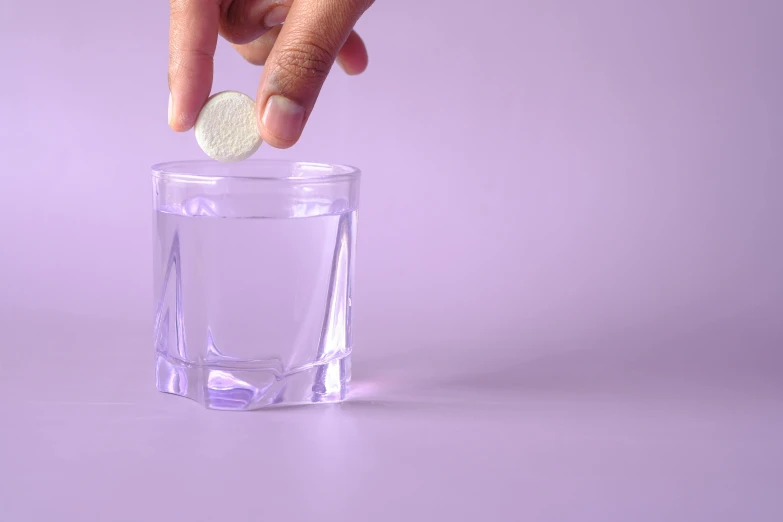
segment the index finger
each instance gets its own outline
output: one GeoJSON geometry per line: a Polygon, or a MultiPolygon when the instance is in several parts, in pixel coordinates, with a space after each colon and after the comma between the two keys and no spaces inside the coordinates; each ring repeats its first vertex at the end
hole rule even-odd
{"type": "Polygon", "coordinates": [[[170,94],[168,113],[168,124],[175,131],[186,131],[192,127],[211,90],[213,77],[213,60],[217,43],[220,12],[220,0],[170,0],[170,48],[168,78],[170,94]]]}

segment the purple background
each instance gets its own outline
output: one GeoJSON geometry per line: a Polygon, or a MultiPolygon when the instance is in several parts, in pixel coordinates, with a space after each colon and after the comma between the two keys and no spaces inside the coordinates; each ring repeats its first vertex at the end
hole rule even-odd
{"type": "MultiPolygon", "coordinates": [[[[299,145],[283,152],[264,146],[256,156],[355,164],[364,170],[355,305],[354,400],[343,405],[246,414],[217,413],[154,391],[152,357],[150,164],[161,161],[204,157],[191,133],[176,135],[166,127],[167,2],[77,2],[4,0],[0,8],[0,143],[5,224],[0,227],[0,520],[45,520],[256,520],[272,516],[314,520],[780,520],[783,516],[783,274],[783,4],[775,0],[623,1],[377,2],[357,26],[370,49],[370,69],[351,79],[335,68],[299,145]]],[[[221,40],[217,54],[214,90],[232,89],[254,94],[259,73],[221,40]]]]}

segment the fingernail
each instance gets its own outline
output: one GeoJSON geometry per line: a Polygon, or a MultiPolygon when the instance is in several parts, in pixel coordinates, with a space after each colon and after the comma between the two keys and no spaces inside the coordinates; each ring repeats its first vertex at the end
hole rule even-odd
{"type": "Polygon", "coordinates": [[[281,24],[284,22],[289,11],[289,7],[285,6],[277,6],[268,12],[265,16],[263,21],[265,26],[268,28],[271,28],[281,24]]]}
{"type": "Polygon", "coordinates": [[[169,93],[168,108],[168,124],[171,125],[172,123],[173,105],[171,92],[169,93]]]}
{"type": "Polygon", "coordinates": [[[303,107],[292,101],[280,95],[273,95],[268,99],[261,122],[263,126],[273,135],[285,141],[295,141],[301,134],[305,111],[303,107]]]}

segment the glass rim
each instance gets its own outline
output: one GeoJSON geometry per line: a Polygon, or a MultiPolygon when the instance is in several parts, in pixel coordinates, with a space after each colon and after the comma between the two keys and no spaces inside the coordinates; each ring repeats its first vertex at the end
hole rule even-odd
{"type": "Polygon", "coordinates": [[[191,160],[173,161],[158,163],[151,166],[152,176],[159,179],[185,182],[190,181],[196,182],[208,180],[212,181],[225,180],[303,182],[307,183],[321,182],[351,181],[360,179],[361,173],[359,168],[344,164],[337,164],[314,162],[308,162],[278,159],[248,159],[235,163],[224,163],[212,160],[191,160]],[[275,168],[281,171],[288,171],[288,175],[272,175],[266,172],[275,168]],[[299,170],[299,175],[291,174],[299,170]],[[252,174],[244,173],[249,169],[252,174]]]}

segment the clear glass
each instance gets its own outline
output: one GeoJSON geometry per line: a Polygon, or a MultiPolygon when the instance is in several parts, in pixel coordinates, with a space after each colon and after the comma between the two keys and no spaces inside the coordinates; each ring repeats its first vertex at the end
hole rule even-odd
{"type": "Polygon", "coordinates": [[[279,161],[251,160],[230,164],[206,161],[174,162],[153,166],[154,212],[154,285],[156,302],[154,336],[157,390],[187,397],[213,409],[245,410],[271,406],[342,401],[346,396],[350,377],[352,297],[360,171],[348,166],[279,161]]]}

